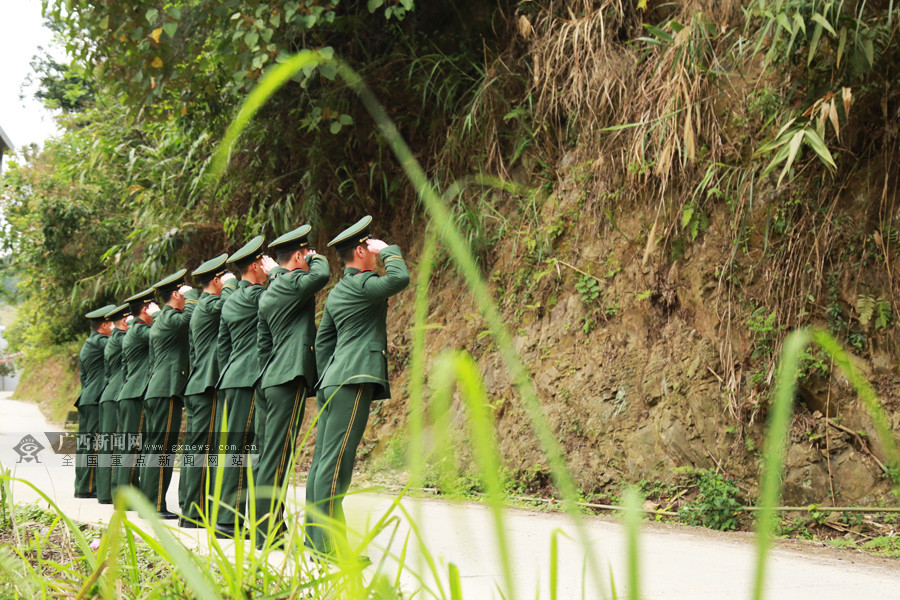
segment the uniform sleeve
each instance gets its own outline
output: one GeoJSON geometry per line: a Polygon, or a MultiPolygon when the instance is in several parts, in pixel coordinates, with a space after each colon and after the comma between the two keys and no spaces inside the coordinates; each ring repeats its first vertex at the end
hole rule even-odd
{"type": "Polygon", "coordinates": [[[326,259],[322,255],[315,254],[308,257],[309,272],[299,271],[294,271],[286,276],[292,289],[304,300],[315,295],[319,291],[324,288],[330,278],[330,268],[326,259]]]}
{"type": "Polygon", "coordinates": [[[193,337],[193,331],[189,326],[188,331],[189,357],[189,372],[191,372],[196,364],[196,356],[195,345],[193,337]]]}
{"type": "MultiPolygon", "coordinates": [[[[233,293],[237,290],[237,278],[231,279],[224,284],[221,292],[220,296],[223,301],[229,297],[233,293]]],[[[221,302],[216,304],[220,305],[219,306],[219,311],[221,308],[221,302]]]]}
{"type": "Polygon", "coordinates": [[[337,338],[337,330],[330,312],[326,306],[320,325],[317,332],[315,343],[315,350],[317,371],[321,377],[324,373],[324,369],[328,364],[335,350],[337,338]]]}
{"type": "Polygon", "coordinates": [[[216,356],[217,362],[220,372],[223,371],[229,360],[232,348],[232,343],[229,329],[225,321],[220,318],[219,331],[217,345],[216,356]]]}
{"type": "Polygon", "coordinates": [[[391,245],[381,250],[380,255],[383,261],[386,273],[380,277],[370,277],[363,283],[363,291],[366,297],[373,299],[385,299],[402,291],[409,283],[409,275],[405,262],[402,257],[399,246],[391,245]]]}
{"type": "Polygon", "coordinates": [[[259,311],[257,323],[257,340],[259,367],[261,372],[264,369],[271,355],[273,346],[273,341],[270,329],[265,314],[261,311],[259,311]]]}
{"type": "Polygon", "coordinates": [[[195,289],[190,289],[185,295],[185,306],[182,312],[177,312],[170,317],[176,323],[178,327],[188,328],[192,315],[198,304],[199,292],[195,289]]]}

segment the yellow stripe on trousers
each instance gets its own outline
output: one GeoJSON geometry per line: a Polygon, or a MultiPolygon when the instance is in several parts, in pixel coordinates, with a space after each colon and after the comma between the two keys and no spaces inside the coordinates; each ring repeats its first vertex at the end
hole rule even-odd
{"type": "MultiPolygon", "coordinates": [[[[163,453],[162,456],[168,457],[168,452],[166,447],[171,426],[174,402],[174,397],[169,399],[169,408],[165,433],[163,453]]],[[[161,507],[163,498],[164,463],[164,461],[160,460],[158,485],[157,506],[156,508],[158,512],[161,511],[161,507]]]]}
{"type": "Polygon", "coordinates": [[[363,385],[359,385],[358,391],[347,429],[343,441],[336,465],[331,488],[331,496],[329,500],[329,517],[333,517],[333,508],[338,477],[342,459],[347,443],[349,439],[363,389],[363,385]]]}

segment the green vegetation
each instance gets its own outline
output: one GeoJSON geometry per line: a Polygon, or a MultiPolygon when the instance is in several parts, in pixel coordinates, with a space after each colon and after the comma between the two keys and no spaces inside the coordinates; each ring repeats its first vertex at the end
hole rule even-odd
{"type": "MultiPolygon", "coordinates": [[[[503,410],[518,411],[543,453],[540,473],[577,526],[582,520],[581,493],[523,353],[517,353],[511,335],[527,310],[543,316],[567,292],[588,312],[577,321],[586,340],[640,301],[667,319],[679,307],[677,271],[706,243],[721,245],[694,287],[710,290],[694,304],[714,306],[719,363],[698,368],[713,372],[748,453],[758,444],[741,429],[766,415],[770,418],[759,498],[756,597],[762,597],[767,552],[773,535],[798,374],[841,372],[858,392],[878,434],[894,488],[899,466],[889,419],[839,340],[860,354],[896,346],[896,191],[898,141],[893,132],[900,18],[893,4],[792,0],[755,0],[704,11],[693,5],[524,1],[513,6],[466,1],[414,4],[408,0],[344,4],[319,0],[275,4],[230,0],[138,4],[49,2],[48,13],[73,53],[72,65],[51,65],[41,79],[43,97],[67,109],[66,134],[4,176],[1,201],[10,226],[2,235],[25,300],[10,340],[36,357],[51,356],[82,333],[81,313],[97,304],[115,301],[178,266],[190,266],[257,233],[280,233],[302,216],[321,236],[362,212],[373,212],[420,251],[409,334],[408,437],[385,449],[389,467],[409,456],[410,485],[485,492],[493,516],[506,586],[511,578],[502,507],[510,482],[495,436],[503,410]],[[463,281],[477,311],[471,352],[426,353],[431,294],[463,281]],[[493,353],[516,398],[489,398],[476,358],[493,353]],[[493,268],[519,277],[483,277],[493,268]],[[468,444],[453,436],[464,422],[468,444]]],[[[97,558],[82,547],[77,583],[52,590],[92,590],[111,598],[116,573],[97,566],[142,536],[174,571],[164,574],[203,597],[240,596],[248,583],[271,595],[330,585],[311,571],[292,578],[273,573],[258,553],[232,560],[188,554],[160,528],[156,544],[117,513],[97,558]]],[[[697,494],[684,505],[686,520],[723,529],[735,528],[740,492],[728,479],[708,471],[696,474],[697,494]]],[[[0,566],[23,586],[52,586],[69,572],[38,580],[22,556],[0,559],[0,566]]],[[[364,585],[347,564],[342,588],[379,597],[396,595],[395,583],[376,577],[364,585]]],[[[636,496],[630,495],[629,595],[638,596],[636,496]]],[[[579,526],[586,553],[586,577],[597,589],[608,583],[579,526]]],[[[443,594],[458,598],[460,572],[452,565],[438,575],[443,594]]],[[[152,597],[166,593],[136,580],[134,595],[152,597]]],[[[585,434],[581,421],[566,426],[585,434]]],[[[375,527],[388,527],[390,512],[375,527]]]]}
{"type": "Polygon", "coordinates": [[[720,530],[732,530],[737,528],[738,522],[738,514],[744,504],[740,500],[740,491],[734,483],[714,472],[707,470],[692,473],[699,491],[695,499],[679,508],[679,514],[686,523],[693,525],[700,525],[720,530]]]}

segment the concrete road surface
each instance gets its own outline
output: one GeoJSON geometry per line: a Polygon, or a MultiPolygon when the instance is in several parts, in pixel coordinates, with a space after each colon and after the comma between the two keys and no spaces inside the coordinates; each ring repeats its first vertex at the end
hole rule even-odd
{"type": "MultiPolygon", "coordinates": [[[[344,501],[351,530],[365,532],[386,514],[397,517],[365,550],[376,564],[367,571],[373,575],[379,563],[382,572],[395,575],[405,539],[410,540],[400,583],[408,593],[426,588],[418,597],[429,597],[441,587],[449,598],[448,571],[450,562],[458,567],[465,600],[496,598],[550,598],[550,547],[553,534],[559,531],[558,599],[610,598],[610,573],[619,597],[625,597],[627,577],[623,529],[613,518],[585,517],[585,533],[597,556],[604,581],[598,583],[585,573],[585,553],[571,520],[563,515],[514,510],[507,511],[502,526],[511,551],[513,591],[505,583],[497,549],[497,536],[490,511],[485,505],[431,500],[402,499],[402,510],[395,506],[393,496],[374,493],[353,494],[344,501]],[[412,515],[423,543],[420,547],[404,510],[412,515]],[[434,571],[424,564],[422,547],[427,548],[434,561],[434,571]]],[[[749,598],[755,558],[752,535],[741,533],[724,534],[701,529],[649,523],[643,528],[640,542],[641,597],[650,600],[721,600],[749,598]]],[[[765,598],[772,600],[846,600],[850,598],[900,599],[900,561],[880,559],[805,543],[780,543],[771,554],[765,598]]],[[[99,523],[108,522],[112,509],[93,500],[76,500],[73,496],[74,468],[62,465],[63,457],[45,449],[36,454],[41,463],[24,461],[12,448],[28,433],[45,445],[44,431],[61,431],[44,419],[36,405],[9,400],[6,393],[0,396],[0,463],[35,484],[76,520],[99,523]]],[[[202,552],[207,545],[206,535],[193,530],[175,530],[186,545],[202,552]]],[[[16,484],[12,490],[17,501],[38,501],[38,495],[25,485],[16,484]]],[[[293,513],[301,518],[303,487],[295,487],[289,494],[294,501],[293,513]]],[[[177,509],[177,473],[168,492],[168,506],[177,509]]],[[[270,561],[290,561],[282,553],[272,553],[270,561]]]]}

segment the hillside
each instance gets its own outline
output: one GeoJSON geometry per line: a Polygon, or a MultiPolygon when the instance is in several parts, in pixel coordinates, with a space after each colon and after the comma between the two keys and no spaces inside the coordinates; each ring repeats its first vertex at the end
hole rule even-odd
{"type": "MultiPolygon", "coordinates": [[[[712,469],[736,481],[748,501],[754,500],[778,353],[786,333],[809,324],[827,329],[849,349],[889,411],[896,432],[900,383],[896,262],[900,249],[897,188],[898,10],[891,4],[786,1],[653,3],[604,1],[452,3],[370,2],[366,8],[309,0],[301,9],[238,1],[226,11],[180,1],[139,15],[100,4],[69,14],[51,2],[51,14],[77,51],[73,64],[83,81],[83,105],[71,107],[67,137],[6,175],[2,201],[12,224],[5,243],[22,251],[15,270],[28,297],[10,339],[37,358],[26,363],[22,393],[34,396],[43,379],[71,380],[58,349],[81,337],[85,307],[122,298],[175,268],[194,266],[258,233],[272,238],[300,222],[312,222],[318,247],[361,213],[376,215],[376,234],[405,248],[416,283],[427,230],[437,228],[365,107],[325,61],[295,75],[254,118],[231,154],[230,168],[219,182],[204,179],[217,144],[240,104],[271,65],[304,48],[326,48],[360,71],[448,205],[535,383],[540,402],[584,497],[615,498],[624,482],[675,483],[686,469],[712,469]]],[[[844,378],[821,351],[811,346],[805,357],[784,474],[784,503],[852,505],[883,502],[891,487],[871,419],[844,378]]],[[[550,468],[496,343],[447,248],[439,246],[428,298],[426,348],[430,366],[445,349],[465,349],[481,368],[505,466],[520,491],[553,494],[550,468]]],[[[370,466],[401,461],[408,439],[415,284],[391,302],[393,398],[374,407],[365,441],[370,466]]],[[[453,421],[432,423],[428,439],[457,436],[452,459],[465,475],[475,472],[462,404],[456,397],[453,421]]]]}

